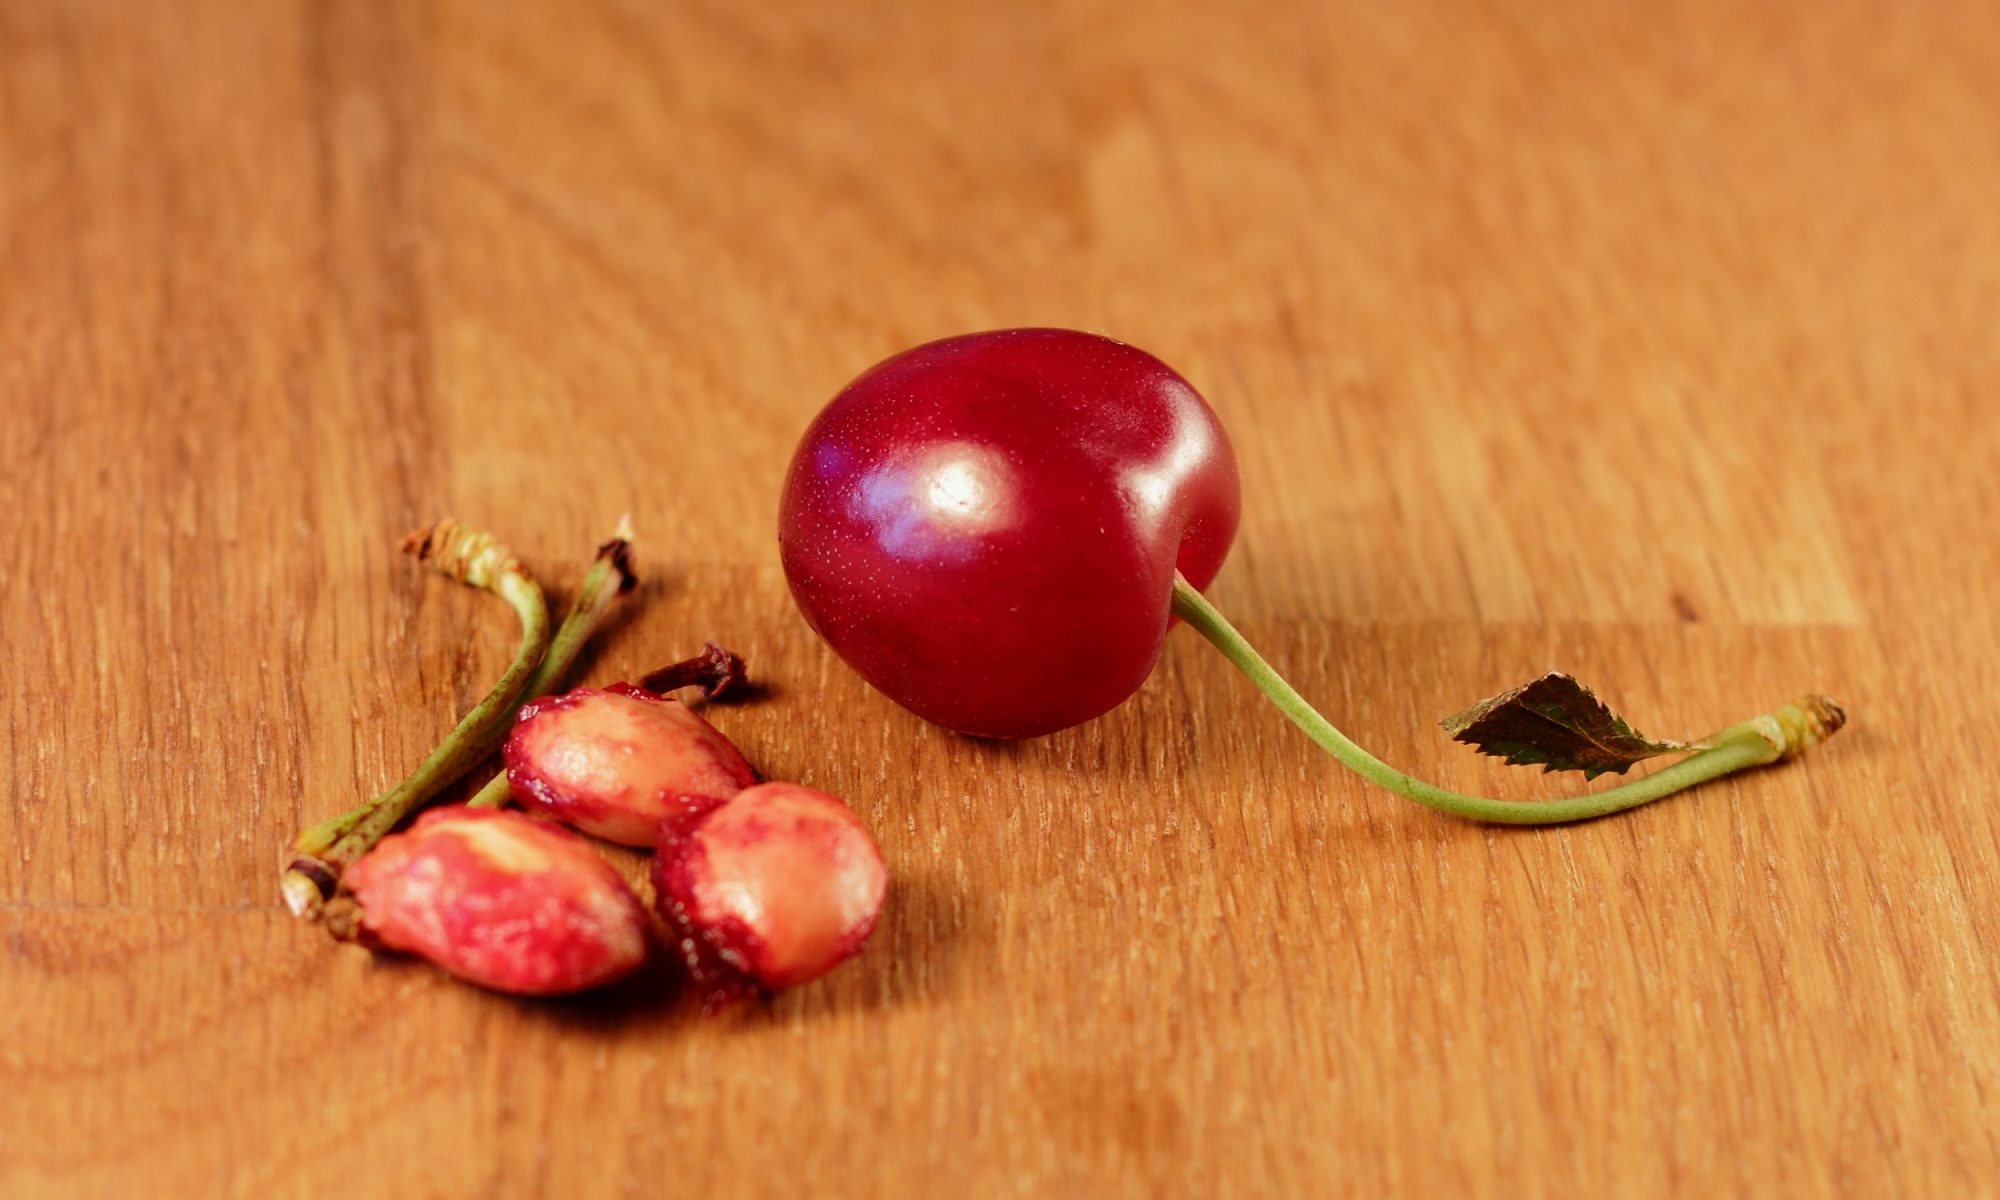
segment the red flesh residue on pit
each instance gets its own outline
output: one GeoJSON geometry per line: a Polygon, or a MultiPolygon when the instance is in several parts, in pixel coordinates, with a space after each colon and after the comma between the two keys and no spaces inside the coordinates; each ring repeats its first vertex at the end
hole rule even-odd
{"type": "Polygon", "coordinates": [[[621,875],[574,834],[520,814],[458,806],[425,813],[408,832],[390,837],[346,871],[343,882],[361,907],[360,928],[366,942],[421,955],[454,975],[496,990],[524,995],[553,995],[583,990],[614,981],[639,966],[646,954],[645,912],[621,875]]]}
{"type": "Polygon", "coordinates": [[[658,908],[680,935],[680,947],[709,1012],[747,993],[776,990],[810,981],[859,952],[876,925],[887,879],[877,846],[853,813],[835,797],[796,785],[778,783],[749,788],[723,807],[663,826],[654,867],[658,908]]]}
{"type": "Polygon", "coordinates": [[[712,808],[756,781],[754,771],[727,737],[682,703],[625,683],[601,689],[586,688],[524,705],[503,750],[511,792],[525,807],[543,811],[585,832],[629,846],[652,846],[663,823],[712,808]]]}

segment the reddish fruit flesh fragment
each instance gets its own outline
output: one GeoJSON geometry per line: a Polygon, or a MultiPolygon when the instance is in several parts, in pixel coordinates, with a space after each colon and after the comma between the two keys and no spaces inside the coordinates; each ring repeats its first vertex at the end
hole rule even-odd
{"type": "Polygon", "coordinates": [[[661,698],[625,684],[606,689],[586,688],[524,706],[503,750],[511,792],[524,807],[539,809],[587,833],[626,845],[650,848],[656,841],[663,821],[715,806],[756,781],[749,764],[728,738],[680,701],[661,698]]]}
{"type": "Polygon", "coordinates": [[[770,991],[811,981],[859,951],[876,924],[887,884],[887,874],[877,845],[851,809],[834,796],[795,784],[767,783],[745,790],[721,807],[668,826],[662,833],[654,869],[660,912],[680,930],[692,970],[715,997],[749,984],[770,991]]]}
{"type": "Polygon", "coordinates": [[[381,946],[418,954],[456,976],[495,990],[526,995],[558,995],[611,983],[639,966],[646,954],[645,911],[619,873],[574,834],[517,813],[459,806],[426,812],[406,833],[390,836],[346,871],[342,883],[360,905],[360,928],[381,946]]]}

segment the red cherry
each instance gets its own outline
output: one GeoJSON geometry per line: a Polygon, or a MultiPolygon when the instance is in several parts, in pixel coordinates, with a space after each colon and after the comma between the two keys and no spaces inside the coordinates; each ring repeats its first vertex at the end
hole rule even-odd
{"type": "Polygon", "coordinates": [[[1212,580],[1230,545],[1238,520],[1238,477],[1229,439],[1206,403],[1179,374],[1141,350],[1104,337],[1053,328],[967,334],[922,346],[882,362],[847,386],[808,428],[791,465],[782,500],[779,547],[793,594],[810,625],[869,682],[917,715],[957,731],[1002,739],[1039,736],[1092,719],[1125,700],[1150,674],[1167,631],[1176,570],[1198,589],[1212,580]]]}
{"type": "MultiPolygon", "coordinates": [[[[1171,618],[1180,618],[1213,644],[1287,716],[1336,759],[1384,788],[1441,811],[1484,821],[1542,824],[1589,818],[1644,804],[1710,778],[1794,756],[1839,728],[1838,707],[1816,695],[1714,735],[1688,760],[1617,788],[1556,802],[1526,804],[1452,792],[1410,777],[1365,751],[1313,709],[1202,595],[1229,548],[1238,520],[1238,479],[1229,440],[1206,404],[1185,380],[1146,352],[1099,336],[1051,328],[972,334],[933,342],[888,359],[851,382],[808,427],[789,469],[779,514],[780,555],[795,598],[810,625],[870,683],[920,716],[963,733],[1008,738],[1039,736],[1097,717],[1137,690],[1155,664],[1171,618]]],[[[1566,762],[1565,723],[1554,720],[1545,748],[1515,746],[1516,761],[1566,762]]]]}

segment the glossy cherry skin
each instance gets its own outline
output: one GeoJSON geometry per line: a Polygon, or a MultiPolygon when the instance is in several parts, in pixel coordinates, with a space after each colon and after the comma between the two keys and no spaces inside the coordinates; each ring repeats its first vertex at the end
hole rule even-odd
{"type": "Polygon", "coordinates": [[[1239,482],[1230,440],[1207,404],[1182,377],[1146,352],[1101,336],[1054,328],[975,333],[926,344],[886,360],[847,385],[809,426],[790,466],[781,503],[779,548],[793,595],[810,625],[873,686],[929,721],[965,733],[1002,739],[1039,736],[1095,718],[1131,695],[1151,672],[1168,627],[1174,572],[1204,588],[1219,569],[1238,525],[1239,482]]]}

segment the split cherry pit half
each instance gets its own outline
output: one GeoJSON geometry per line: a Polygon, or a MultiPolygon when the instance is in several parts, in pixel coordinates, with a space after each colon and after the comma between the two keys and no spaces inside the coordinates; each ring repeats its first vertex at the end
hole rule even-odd
{"type": "Polygon", "coordinates": [[[1123,702],[1150,674],[1174,616],[1204,635],[1316,742],[1357,773],[1408,798],[1460,817],[1515,824],[1560,823],[1631,808],[1730,772],[1795,756],[1837,730],[1844,716],[1833,702],[1813,695],[1685,747],[1696,753],[1651,775],[1595,794],[1528,804],[1463,795],[1415,780],[1360,749],[1301,698],[1201,594],[1221,566],[1238,525],[1239,481],[1230,440],[1210,407],[1187,381],[1151,354],[1105,337],[1060,329],[1018,329],[957,336],[900,353],[863,373],[833,399],[806,430],[786,477],[778,526],[781,559],[794,596],[809,625],[873,686],[921,717],[959,732],[991,738],[1034,738],[1090,720],[1123,702]]]}

